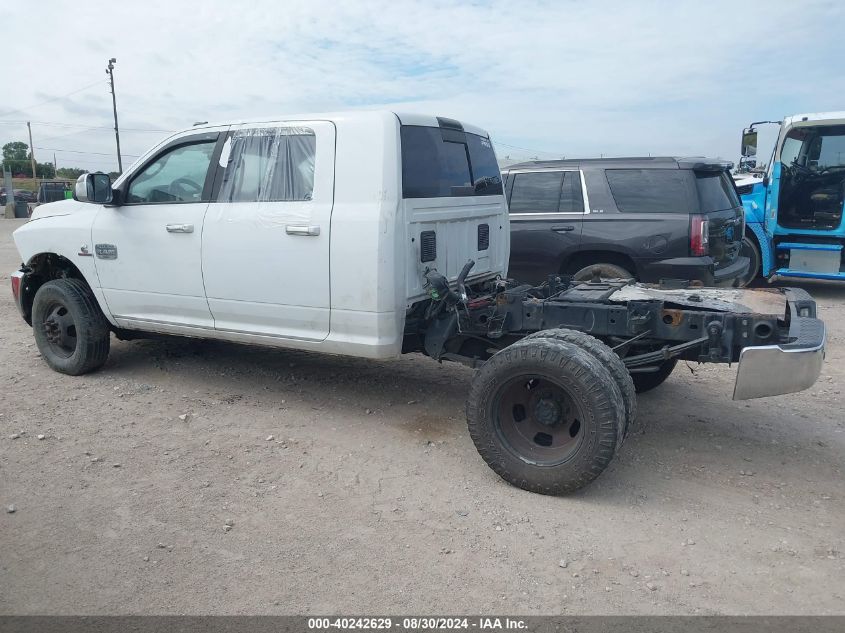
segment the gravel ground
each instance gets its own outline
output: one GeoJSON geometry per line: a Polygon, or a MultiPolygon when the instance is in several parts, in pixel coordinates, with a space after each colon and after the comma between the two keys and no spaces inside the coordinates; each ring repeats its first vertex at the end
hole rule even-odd
{"type": "MultiPolygon", "coordinates": [[[[360,613],[683,614],[845,614],[843,467],[845,417],[842,413],[845,287],[810,286],[829,328],[828,360],[818,385],[804,393],[742,403],[729,400],[735,369],[720,366],[680,367],[662,388],[639,398],[639,425],[609,469],[589,489],[563,499],[525,493],[502,482],[479,458],[466,432],[463,406],[472,371],[417,356],[380,362],[188,340],[115,341],[105,369],[77,379],[54,373],[40,359],[29,328],[18,316],[9,291],[0,291],[0,505],[0,614],[213,614],[360,613]]],[[[19,222],[0,219],[0,281],[20,263],[9,235],[19,222]]]]}

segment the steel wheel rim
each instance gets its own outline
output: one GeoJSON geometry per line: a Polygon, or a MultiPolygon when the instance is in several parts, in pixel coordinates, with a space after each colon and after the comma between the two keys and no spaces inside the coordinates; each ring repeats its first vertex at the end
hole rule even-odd
{"type": "Polygon", "coordinates": [[[512,378],[503,385],[493,403],[494,424],[497,435],[507,449],[515,456],[526,463],[538,466],[556,466],[566,462],[576,454],[586,433],[584,410],[571,391],[557,381],[544,376],[527,374],[512,378]]]}
{"type": "Polygon", "coordinates": [[[70,358],[76,350],[77,344],[77,336],[76,325],[70,312],[66,306],[59,302],[51,302],[47,307],[41,326],[44,337],[52,353],[63,358],[70,358]]]}

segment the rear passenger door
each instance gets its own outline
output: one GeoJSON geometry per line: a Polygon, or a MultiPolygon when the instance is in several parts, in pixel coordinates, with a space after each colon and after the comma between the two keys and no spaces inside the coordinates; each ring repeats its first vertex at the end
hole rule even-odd
{"type": "Polygon", "coordinates": [[[513,171],[509,174],[507,188],[511,229],[511,248],[509,276],[521,282],[540,283],[551,274],[559,274],[562,260],[579,249],[585,208],[581,172],[573,170],[544,170],[540,171],[513,171]]]}
{"type": "Polygon", "coordinates": [[[220,155],[214,198],[207,211],[202,239],[202,268],[208,305],[217,330],[303,340],[323,340],[328,336],[330,325],[329,237],[334,191],[335,127],[328,121],[296,121],[244,125],[231,130],[220,155]]]}

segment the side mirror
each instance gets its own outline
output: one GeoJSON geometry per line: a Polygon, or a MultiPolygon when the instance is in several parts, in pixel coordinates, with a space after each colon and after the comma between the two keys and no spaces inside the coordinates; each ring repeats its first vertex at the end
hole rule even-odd
{"type": "Polygon", "coordinates": [[[758,136],[757,131],[753,128],[749,128],[743,131],[741,151],[741,155],[744,157],[754,157],[757,153],[757,140],[758,136]]]}
{"type": "Polygon", "coordinates": [[[113,193],[111,185],[111,179],[108,174],[97,172],[99,173],[87,173],[83,174],[77,179],[74,190],[74,198],[81,202],[89,202],[99,204],[108,204],[112,202],[113,197],[113,193]]]}

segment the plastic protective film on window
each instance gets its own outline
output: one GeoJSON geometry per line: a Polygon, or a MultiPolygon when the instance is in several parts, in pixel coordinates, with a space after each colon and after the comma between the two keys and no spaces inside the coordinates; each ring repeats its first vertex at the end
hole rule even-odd
{"type": "MultiPolygon", "coordinates": [[[[217,202],[234,203],[306,202],[312,199],[314,184],[315,152],[316,141],[313,129],[301,127],[263,128],[236,131],[226,143],[220,156],[220,165],[226,167],[217,202]]],[[[261,204],[256,217],[254,208],[252,217],[262,220],[263,224],[278,224],[294,220],[307,219],[310,215],[309,204],[285,204],[275,205],[261,204]]]]}

